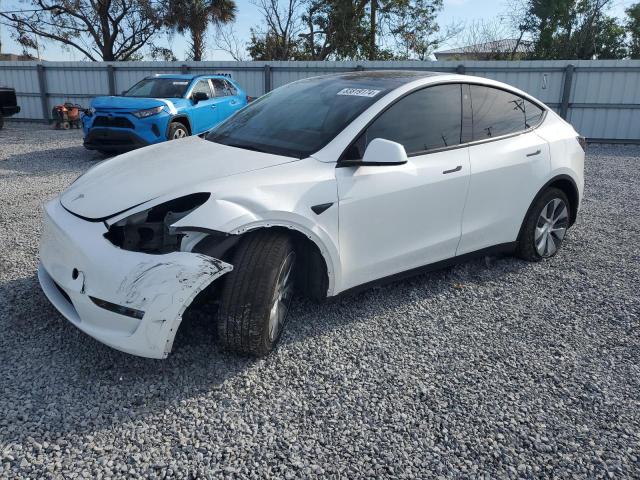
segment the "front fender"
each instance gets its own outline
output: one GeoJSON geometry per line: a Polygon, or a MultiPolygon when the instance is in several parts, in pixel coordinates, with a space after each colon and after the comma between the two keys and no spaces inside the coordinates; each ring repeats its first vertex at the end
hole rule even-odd
{"type": "Polygon", "coordinates": [[[272,210],[258,210],[258,205],[252,205],[253,209],[228,200],[211,199],[193,212],[170,226],[180,231],[211,231],[222,232],[232,235],[239,235],[262,228],[283,227],[302,233],[317,246],[325,261],[329,280],[327,295],[332,296],[341,273],[337,241],[334,241],[331,235],[321,224],[295,212],[272,210]]]}

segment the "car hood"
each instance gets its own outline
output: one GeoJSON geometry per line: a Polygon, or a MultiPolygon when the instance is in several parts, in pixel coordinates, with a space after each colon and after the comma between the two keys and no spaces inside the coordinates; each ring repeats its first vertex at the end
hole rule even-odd
{"type": "Polygon", "coordinates": [[[120,155],[96,165],[75,181],[60,197],[61,204],[69,211],[81,217],[92,220],[103,220],[158,197],[208,181],[278,165],[298,160],[294,158],[251,151],[218,144],[195,137],[190,137],[147,147],[120,155]]]}
{"type": "Polygon", "coordinates": [[[97,110],[111,110],[134,111],[152,108],[159,106],[166,106],[180,104],[185,99],[169,99],[147,98],[135,97],[113,96],[102,96],[94,98],[91,102],[91,106],[97,110]]]}

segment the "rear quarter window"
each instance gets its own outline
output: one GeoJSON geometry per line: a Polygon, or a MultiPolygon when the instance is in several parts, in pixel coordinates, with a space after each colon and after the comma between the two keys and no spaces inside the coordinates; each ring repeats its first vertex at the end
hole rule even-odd
{"type": "Polygon", "coordinates": [[[543,109],[516,94],[495,88],[477,85],[470,85],[473,115],[473,140],[481,140],[521,132],[534,127],[539,123],[544,113],[543,109]]]}

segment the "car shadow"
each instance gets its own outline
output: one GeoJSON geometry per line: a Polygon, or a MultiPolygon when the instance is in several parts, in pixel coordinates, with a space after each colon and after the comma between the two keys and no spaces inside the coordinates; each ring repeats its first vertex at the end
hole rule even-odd
{"type": "Polygon", "coordinates": [[[322,336],[335,329],[342,328],[346,322],[367,322],[384,311],[405,312],[417,299],[424,300],[436,297],[446,292],[461,292],[469,287],[497,281],[502,277],[514,273],[527,266],[527,262],[508,256],[502,255],[498,257],[490,256],[482,257],[404,279],[381,284],[353,293],[346,293],[319,303],[296,297],[291,312],[292,318],[281,340],[282,344],[299,342],[311,336],[322,336]]]}
{"type": "MultiPolygon", "coordinates": [[[[0,409],[12,428],[8,430],[0,426],[4,442],[14,441],[35,428],[56,439],[67,434],[88,433],[110,428],[115,424],[143,418],[173,407],[190,398],[217,392],[224,399],[224,382],[234,382],[261,363],[278,362],[279,349],[264,359],[256,359],[224,352],[215,343],[215,327],[208,314],[209,304],[201,304],[187,314],[177,335],[171,355],[165,360],[146,359],[126,354],[108,347],[89,337],[63,318],[45,298],[34,275],[1,284],[0,341],[0,409]],[[11,407],[16,403],[23,403],[18,410],[11,407]]],[[[479,284],[519,270],[525,263],[513,258],[474,261],[317,304],[297,298],[291,310],[291,319],[281,342],[281,349],[324,336],[351,323],[369,321],[369,312],[378,308],[402,312],[415,300],[439,295],[446,290],[466,288],[465,283],[479,284]],[[379,301],[381,296],[385,297],[384,305],[379,301]]],[[[227,408],[222,400],[220,409],[227,408]]]]}

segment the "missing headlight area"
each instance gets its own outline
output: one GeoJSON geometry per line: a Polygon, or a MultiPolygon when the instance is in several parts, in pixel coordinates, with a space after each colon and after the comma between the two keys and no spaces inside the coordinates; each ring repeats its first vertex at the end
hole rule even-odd
{"type": "Polygon", "coordinates": [[[210,193],[195,193],[172,200],[153,207],[147,210],[133,214],[113,224],[105,236],[111,243],[125,250],[161,254],[179,250],[184,233],[171,232],[170,226],[206,202],[210,196],[210,193]]]}

